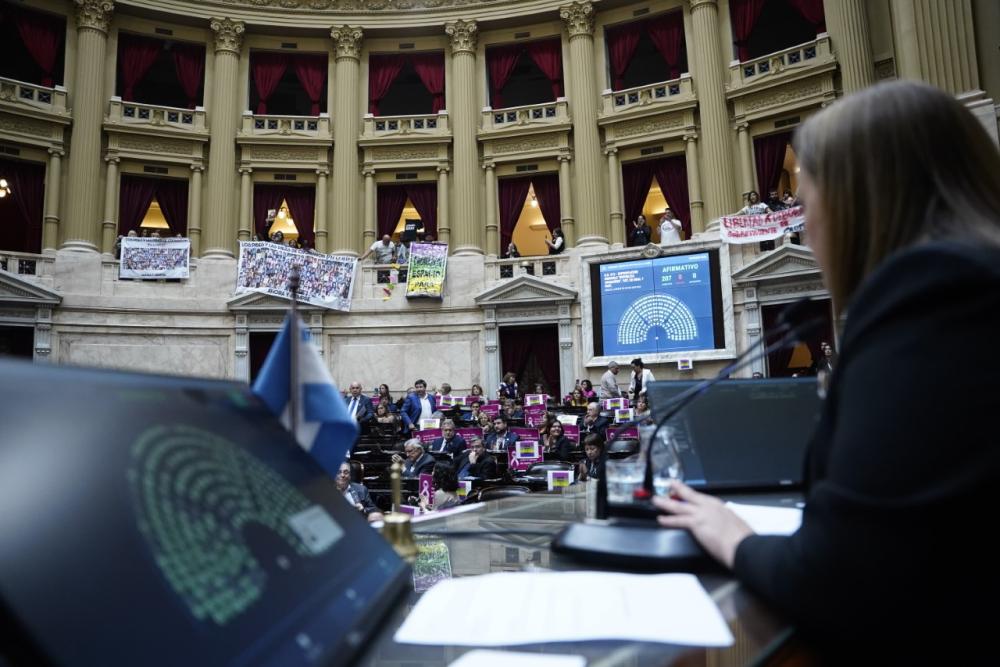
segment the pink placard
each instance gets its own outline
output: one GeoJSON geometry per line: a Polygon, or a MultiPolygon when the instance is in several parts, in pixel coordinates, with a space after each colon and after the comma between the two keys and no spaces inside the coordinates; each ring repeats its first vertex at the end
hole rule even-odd
{"type": "Polygon", "coordinates": [[[481,412],[488,415],[491,418],[496,418],[500,412],[500,408],[499,404],[489,403],[491,404],[482,405],[480,409],[481,412]]]}
{"type": "Polygon", "coordinates": [[[532,427],[536,427],[544,421],[546,410],[545,405],[537,406],[526,407],[524,410],[526,424],[532,427]]]}
{"type": "Polygon", "coordinates": [[[537,440],[539,434],[537,428],[525,427],[511,427],[509,430],[517,435],[520,440],[537,440]]]}
{"type": "Polygon", "coordinates": [[[446,396],[440,396],[438,400],[440,406],[462,406],[466,405],[467,396],[456,396],[448,395],[446,396]]]}
{"type": "Polygon", "coordinates": [[[628,408],[628,401],[624,398],[612,398],[610,399],[604,399],[601,401],[602,409],[607,410],[622,408],[628,408]]]}
{"type": "Polygon", "coordinates": [[[563,432],[566,437],[570,440],[579,443],[580,441],[580,430],[579,426],[575,425],[563,425],[563,432]]]}
{"type": "Polygon", "coordinates": [[[471,445],[472,438],[478,438],[482,439],[482,429],[478,427],[465,427],[456,429],[456,434],[461,436],[465,440],[467,450],[471,445]]]}
{"type": "Polygon", "coordinates": [[[433,500],[433,478],[432,474],[426,473],[421,473],[418,478],[418,495],[426,496],[430,502],[433,500]]]}
{"type": "Polygon", "coordinates": [[[518,446],[522,443],[513,443],[507,447],[508,461],[508,469],[515,471],[525,471],[534,463],[544,460],[539,449],[539,456],[535,457],[528,457],[522,458],[518,456],[518,446]]]}
{"type": "Polygon", "coordinates": [[[382,397],[378,396],[373,396],[371,399],[373,406],[377,406],[380,402],[382,397]]]}
{"type": "Polygon", "coordinates": [[[524,398],[524,407],[542,406],[544,407],[548,399],[548,395],[544,394],[526,394],[524,398]]]}
{"type": "Polygon", "coordinates": [[[614,415],[614,419],[615,423],[624,423],[630,421],[634,418],[634,409],[630,408],[624,408],[620,409],[616,409],[614,415]]]}
{"type": "Polygon", "coordinates": [[[435,439],[442,437],[442,429],[428,429],[426,430],[418,431],[417,436],[420,440],[422,444],[427,445],[435,439]]]}
{"type": "Polygon", "coordinates": [[[617,430],[621,430],[622,432],[618,439],[639,440],[638,426],[632,426],[621,429],[617,429],[614,427],[609,427],[606,431],[606,440],[609,440],[615,436],[617,430]]]}

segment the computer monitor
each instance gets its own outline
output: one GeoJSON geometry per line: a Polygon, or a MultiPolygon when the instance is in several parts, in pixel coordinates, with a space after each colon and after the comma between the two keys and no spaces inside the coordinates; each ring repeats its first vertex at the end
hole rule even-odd
{"type": "Polygon", "coordinates": [[[5,627],[0,653],[14,664],[188,665],[325,665],[345,663],[402,590],[410,570],[345,499],[328,476],[290,436],[245,384],[46,366],[0,359],[0,622],[5,627]]]}

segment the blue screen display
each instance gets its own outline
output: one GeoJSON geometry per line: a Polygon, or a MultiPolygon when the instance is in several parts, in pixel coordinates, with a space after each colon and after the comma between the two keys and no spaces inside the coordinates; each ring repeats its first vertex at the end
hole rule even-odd
{"type": "Polygon", "coordinates": [[[599,284],[604,355],[623,355],[708,349],[715,348],[712,295],[712,276],[709,260],[709,253],[700,253],[605,264],[600,266],[599,284]]]}

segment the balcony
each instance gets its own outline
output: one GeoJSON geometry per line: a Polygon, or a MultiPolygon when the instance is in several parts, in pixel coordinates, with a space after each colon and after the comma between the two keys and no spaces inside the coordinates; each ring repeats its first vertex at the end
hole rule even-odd
{"type": "Polygon", "coordinates": [[[192,109],[162,106],[133,102],[126,102],[116,96],[109,101],[108,115],[105,121],[105,127],[108,131],[189,139],[193,138],[207,140],[206,115],[203,106],[192,109]]]}
{"type": "Polygon", "coordinates": [[[61,86],[56,86],[52,88],[0,77],[0,104],[33,113],[40,111],[62,116],[68,116],[66,89],[61,86]]]}
{"type": "Polygon", "coordinates": [[[250,111],[244,111],[241,120],[240,137],[273,138],[285,141],[327,139],[331,137],[330,115],[325,113],[318,116],[253,115],[250,111]]]}
{"type": "Polygon", "coordinates": [[[571,121],[566,98],[560,97],[553,102],[498,109],[484,108],[481,117],[481,132],[486,134],[493,133],[512,133],[530,130],[570,127],[571,121]]]}
{"type": "Polygon", "coordinates": [[[442,110],[436,114],[421,115],[375,116],[367,113],[363,119],[362,140],[367,141],[390,139],[394,140],[403,139],[411,140],[417,138],[440,139],[450,139],[450,125],[447,111],[442,110]]]}
{"type": "Polygon", "coordinates": [[[571,280],[570,271],[570,255],[562,254],[551,256],[547,255],[505,259],[485,260],[487,284],[527,275],[531,275],[544,280],[552,280],[569,284],[571,280]]]}
{"type": "Polygon", "coordinates": [[[53,283],[55,257],[51,255],[44,255],[0,250],[0,270],[24,277],[39,284],[49,286],[53,283]]]}
{"type": "Polygon", "coordinates": [[[729,68],[730,72],[729,89],[733,91],[796,79],[814,72],[835,67],[836,61],[832,53],[829,36],[825,33],[821,33],[816,40],[802,44],[752,60],[744,62],[733,61],[729,68]]]}
{"type": "Polygon", "coordinates": [[[686,73],[679,78],[617,91],[606,90],[602,95],[601,115],[606,118],[640,109],[660,110],[667,111],[675,104],[689,104],[695,101],[692,77],[686,73]]]}

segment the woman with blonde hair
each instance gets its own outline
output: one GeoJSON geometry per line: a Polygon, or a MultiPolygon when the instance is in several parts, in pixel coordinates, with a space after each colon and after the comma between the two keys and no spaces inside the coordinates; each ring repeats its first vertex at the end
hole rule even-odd
{"type": "Polygon", "coordinates": [[[689,529],[706,550],[789,619],[823,652],[854,653],[849,664],[873,658],[871,651],[890,654],[885,664],[932,663],[937,655],[948,653],[948,664],[984,664],[996,658],[961,654],[990,650],[982,640],[996,623],[978,610],[978,600],[994,599],[1000,588],[995,552],[984,545],[986,529],[996,523],[996,485],[1000,477],[1000,449],[992,436],[1000,402],[994,379],[1000,374],[1000,358],[990,353],[1000,327],[1000,152],[979,123],[955,98],[922,83],[893,82],[866,89],[833,104],[801,125],[794,138],[808,237],[837,315],[847,319],[819,425],[807,450],[806,503],[800,528],[790,536],[759,536],[719,500],[676,483],[669,497],[656,498],[662,525],[689,529]],[[956,363],[954,351],[981,351],[976,364],[956,363]]]}

